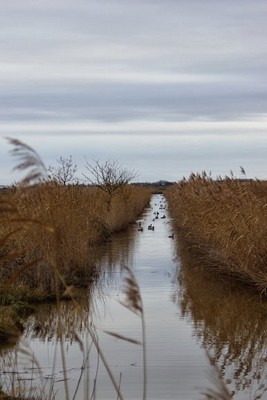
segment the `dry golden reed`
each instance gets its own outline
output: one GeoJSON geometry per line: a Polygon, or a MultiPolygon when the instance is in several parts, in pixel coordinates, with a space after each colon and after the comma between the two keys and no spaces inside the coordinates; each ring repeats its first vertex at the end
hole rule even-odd
{"type": "MultiPolygon", "coordinates": [[[[112,196],[101,187],[78,185],[64,185],[56,181],[47,180],[45,168],[37,153],[30,147],[15,139],[10,140],[13,147],[13,154],[18,157],[19,163],[15,169],[27,171],[26,176],[16,187],[0,192],[0,300],[1,316],[10,304],[10,313],[0,323],[0,337],[2,333],[2,326],[10,334],[13,321],[14,309],[27,300],[42,300],[52,296],[56,301],[56,328],[63,370],[65,399],[70,398],[66,365],[66,354],[63,344],[65,336],[65,321],[61,316],[61,296],[66,294],[72,299],[75,310],[81,316],[85,313],[78,301],[73,296],[73,286],[89,285],[99,271],[94,265],[98,257],[97,250],[104,252],[103,244],[110,239],[112,233],[123,229],[138,216],[149,202],[151,193],[147,189],[130,185],[126,182],[116,188],[112,196]]],[[[119,383],[117,383],[99,344],[94,327],[90,318],[86,318],[88,332],[114,387],[118,399],[124,400],[120,390],[121,375],[119,383]]],[[[146,362],[144,314],[138,285],[131,271],[125,268],[129,275],[126,287],[132,288],[135,283],[134,299],[138,296],[142,321],[142,326],[144,369],[143,398],[146,398],[146,362]]],[[[90,349],[85,355],[85,348],[77,333],[77,320],[74,325],[72,332],[74,338],[79,344],[85,358],[73,399],[76,397],[89,355],[90,349]]],[[[45,327],[41,323],[35,326],[39,334],[45,327]]],[[[11,397],[2,392],[4,398],[13,398],[14,390],[8,390],[11,397]]],[[[24,389],[12,379],[12,388],[24,389]]],[[[89,381],[83,398],[89,398],[89,381]]],[[[20,391],[18,398],[32,398],[20,391]]],[[[49,399],[53,394],[53,386],[51,382],[49,399]]],[[[135,339],[123,338],[137,344],[135,339]]],[[[95,397],[94,389],[90,398],[95,397]]],[[[126,289],[126,300],[129,294],[126,289]]],[[[130,301],[134,300],[131,293],[130,301]]],[[[122,339],[122,335],[116,335],[122,339]]]]}
{"type": "Polygon", "coordinates": [[[91,185],[64,185],[48,180],[45,174],[45,168],[37,153],[30,147],[12,138],[13,153],[19,160],[16,169],[25,170],[26,177],[16,186],[8,190],[0,192],[0,276],[1,288],[5,291],[11,288],[12,294],[19,293],[23,299],[40,298],[54,296],[59,287],[63,293],[69,284],[76,286],[87,285],[97,272],[95,267],[99,252],[103,251],[100,246],[110,239],[112,233],[123,229],[138,216],[149,201],[150,193],[146,189],[126,184],[119,188],[111,200],[109,208],[107,208],[106,193],[98,188],[91,185]]]}
{"type": "Polygon", "coordinates": [[[266,181],[250,180],[240,180],[232,178],[213,180],[204,173],[200,175],[192,174],[188,180],[184,180],[175,185],[168,191],[167,195],[172,216],[177,230],[186,242],[188,247],[197,254],[202,261],[202,265],[227,274],[253,286],[265,295],[267,288],[267,253],[266,249],[267,227],[267,185],[266,181]]]}

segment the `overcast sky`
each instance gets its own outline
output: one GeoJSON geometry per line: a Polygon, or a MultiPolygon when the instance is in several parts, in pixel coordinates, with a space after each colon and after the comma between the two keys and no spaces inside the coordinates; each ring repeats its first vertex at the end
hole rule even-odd
{"type": "Polygon", "coordinates": [[[228,174],[231,169],[239,177],[239,165],[244,166],[248,177],[267,178],[267,0],[52,0],[0,0],[0,184],[9,184],[18,178],[11,171],[16,162],[9,155],[9,148],[4,137],[8,136],[17,138],[36,148],[46,165],[52,165],[59,156],[67,157],[71,154],[81,174],[85,163],[84,158],[101,160],[114,159],[139,172],[138,181],[152,181],[161,179],[178,180],[192,172],[211,171],[214,176],[228,174]]]}

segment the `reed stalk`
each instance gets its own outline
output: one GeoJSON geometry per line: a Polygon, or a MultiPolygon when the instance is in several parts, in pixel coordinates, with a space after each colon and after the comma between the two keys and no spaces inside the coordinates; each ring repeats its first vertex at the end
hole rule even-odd
{"type": "MultiPolygon", "coordinates": [[[[65,292],[77,306],[70,285],[78,286],[83,285],[88,286],[97,273],[97,269],[94,265],[94,260],[91,256],[96,247],[108,240],[113,232],[123,229],[140,214],[150,198],[150,192],[142,188],[137,188],[127,184],[116,190],[116,196],[111,199],[107,210],[107,204],[106,193],[95,187],[80,185],[61,185],[57,182],[50,182],[46,180],[46,169],[38,154],[29,146],[15,139],[8,139],[13,148],[12,154],[17,157],[19,161],[15,169],[27,172],[25,178],[16,186],[0,194],[0,215],[2,224],[0,226],[0,279],[2,283],[0,290],[0,300],[8,296],[29,301],[43,300],[49,297],[55,297],[58,317],[57,330],[59,337],[61,359],[63,368],[65,399],[70,400],[70,395],[67,380],[66,356],[63,344],[64,337],[60,311],[60,301],[65,292]]],[[[124,400],[119,385],[116,381],[103,353],[93,330],[89,325],[88,332],[102,362],[105,367],[119,399],[124,400]]],[[[144,400],[146,395],[146,358],[144,350],[144,400]]],[[[145,340],[144,319],[142,315],[143,339],[145,340]]],[[[49,397],[54,390],[51,385],[49,397]]]]}
{"type": "Polygon", "coordinates": [[[200,175],[193,175],[187,180],[183,180],[168,190],[167,195],[171,212],[177,232],[190,249],[202,260],[203,267],[218,271],[253,287],[263,295],[267,292],[266,244],[267,230],[267,182],[255,180],[240,180],[232,178],[213,180],[204,173],[200,175]]]}

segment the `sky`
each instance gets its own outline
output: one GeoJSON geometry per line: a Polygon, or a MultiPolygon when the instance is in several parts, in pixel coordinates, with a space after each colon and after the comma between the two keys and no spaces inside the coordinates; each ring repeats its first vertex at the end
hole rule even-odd
{"type": "Polygon", "coordinates": [[[267,178],[267,4],[266,0],[129,0],[0,0],[0,185],[10,184],[24,176],[12,170],[18,162],[10,154],[11,147],[6,138],[16,138],[33,147],[39,154],[46,166],[57,165],[57,158],[72,156],[73,162],[78,165],[78,177],[82,178],[85,160],[118,160],[124,167],[137,172],[136,181],[156,181],[162,179],[176,181],[189,176],[191,172],[211,171],[213,177],[229,175],[231,169],[238,178],[241,165],[249,178],[267,178]]]}

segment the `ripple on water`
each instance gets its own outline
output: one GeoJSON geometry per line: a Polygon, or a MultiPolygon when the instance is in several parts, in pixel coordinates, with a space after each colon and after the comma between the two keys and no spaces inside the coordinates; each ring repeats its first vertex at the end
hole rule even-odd
{"type": "MultiPolygon", "coordinates": [[[[90,348],[91,339],[88,333],[88,324],[91,320],[95,324],[101,348],[117,381],[121,380],[121,388],[126,399],[142,399],[143,370],[142,347],[110,336],[104,331],[111,331],[142,341],[141,320],[119,303],[124,300],[122,288],[123,275],[122,266],[126,265],[133,271],[140,286],[145,312],[147,354],[147,391],[147,399],[186,399],[201,398],[200,394],[213,384],[209,374],[211,369],[208,357],[217,365],[229,387],[235,394],[235,399],[249,399],[265,376],[266,346],[266,316],[265,305],[247,293],[206,273],[183,249],[177,249],[175,240],[169,237],[173,230],[166,203],[163,195],[153,195],[150,206],[139,220],[144,231],[138,231],[139,224],[132,224],[127,231],[116,235],[108,247],[103,263],[103,273],[96,286],[79,301],[84,302],[83,313],[79,315],[71,303],[61,303],[65,339],[64,344],[69,390],[72,397],[79,379],[86,349],[90,349],[88,363],[84,371],[85,382],[91,392],[96,379],[96,399],[117,399],[116,395],[106,372],[94,347],[90,348]],[[78,333],[84,347],[83,352],[72,329],[78,333]],[[147,228],[153,222],[154,230],[147,228]]],[[[58,341],[55,333],[56,319],[55,306],[43,305],[36,314],[29,319],[29,326],[20,344],[27,342],[38,361],[47,385],[53,380],[58,399],[65,399],[62,367],[58,341]],[[51,368],[56,358],[55,369],[51,368]]],[[[38,371],[33,368],[32,358],[23,353],[16,363],[20,379],[34,376],[38,385],[38,371]]],[[[2,370],[9,372],[8,361],[16,352],[5,354],[2,370]]],[[[83,398],[84,381],[79,390],[77,398],[83,398]]],[[[9,373],[1,377],[3,383],[8,382],[9,373]]]]}

